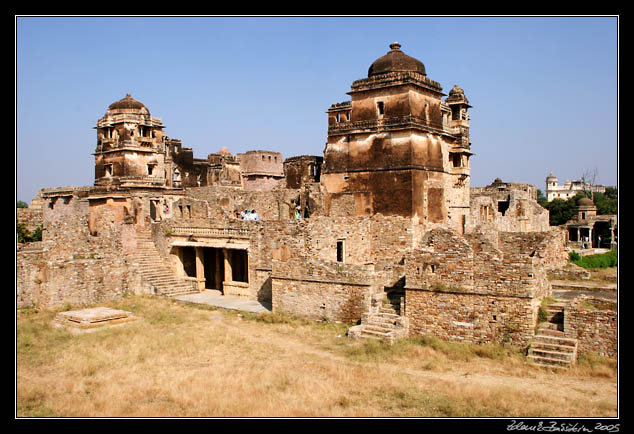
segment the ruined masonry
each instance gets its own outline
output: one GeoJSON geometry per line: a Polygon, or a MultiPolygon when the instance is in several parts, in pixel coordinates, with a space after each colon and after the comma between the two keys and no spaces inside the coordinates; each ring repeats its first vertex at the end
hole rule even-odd
{"type": "Polygon", "coordinates": [[[323,156],[301,155],[284,159],[279,152],[256,150],[234,155],[224,147],[204,159],[194,158],[192,149],[165,134],[165,124],[129,94],[110,105],[96,124],[95,179],[93,186],[47,188],[40,191],[37,201],[44,241],[21,247],[18,252],[17,306],[57,307],[66,304],[93,304],[132,293],[171,296],[209,291],[269,303],[274,311],[283,311],[315,320],[342,321],[351,324],[350,337],[376,337],[390,341],[407,336],[432,334],[448,340],[479,343],[498,342],[526,348],[534,337],[540,304],[552,291],[545,273],[566,263],[565,232],[548,226],[548,212],[536,204],[536,187],[496,180],[488,187],[470,187],[470,104],[463,89],[456,85],[445,95],[439,83],[429,78],[422,62],[405,54],[398,43],[392,43],[389,51],[371,64],[366,77],[352,82],[348,101],[333,103],[327,111],[328,135],[323,156]]]}

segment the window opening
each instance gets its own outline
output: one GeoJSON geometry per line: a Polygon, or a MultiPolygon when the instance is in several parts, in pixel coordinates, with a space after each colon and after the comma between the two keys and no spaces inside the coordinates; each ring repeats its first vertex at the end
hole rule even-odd
{"type": "Polygon", "coordinates": [[[344,240],[338,240],[337,243],[337,262],[344,262],[344,240]]]}
{"type": "Polygon", "coordinates": [[[501,212],[504,217],[506,211],[509,207],[509,202],[508,200],[506,201],[498,201],[498,212],[501,212]]]}
{"type": "Polygon", "coordinates": [[[461,160],[461,155],[457,153],[452,153],[454,154],[451,154],[452,163],[453,167],[462,167],[461,160]]]}
{"type": "Polygon", "coordinates": [[[382,101],[378,101],[377,104],[378,113],[380,116],[384,115],[384,102],[382,101]]]}

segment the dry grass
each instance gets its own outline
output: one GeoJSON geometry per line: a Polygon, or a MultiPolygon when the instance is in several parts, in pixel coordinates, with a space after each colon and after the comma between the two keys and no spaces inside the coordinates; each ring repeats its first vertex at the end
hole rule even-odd
{"type": "Polygon", "coordinates": [[[522,355],[499,347],[449,344],[429,338],[409,339],[390,346],[371,341],[354,341],[345,337],[346,327],[340,324],[314,323],[279,314],[248,314],[183,304],[165,299],[145,297],[130,297],[107,306],[134,312],[141,320],[87,334],[74,334],[51,325],[55,312],[19,311],[17,318],[17,417],[504,417],[613,417],[617,416],[616,363],[595,357],[586,358],[571,370],[551,371],[527,365],[522,355]]]}

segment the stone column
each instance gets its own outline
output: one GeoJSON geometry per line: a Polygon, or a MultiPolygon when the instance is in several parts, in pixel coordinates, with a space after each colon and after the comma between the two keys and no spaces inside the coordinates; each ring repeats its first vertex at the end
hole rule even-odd
{"type": "Polygon", "coordinates": [[[198,289],[199,291],[203,291],[205,288],[205,284],[204,257],[204,253],[202,247],[195,247],[195,251],[196,259],[195,257],[196,271],[196,277],[198,289]]]}
{"type": "Polygon", "coordinates": [[[183,254],[183,248],[181,247],[177,247],[176,250],[176,255],[178,259],[176,262],[177,266],[176,268],[176,272],[177,276],[182,277],[186,274],[184,273],[183,254]]]}
{"type": "Polygon", "coordinates": [[[224,263],[224,281],[231,282],[232,280],[232,272],[231,261],[230,257],[232,252],[228,249],[223,249],[224,263]]]}

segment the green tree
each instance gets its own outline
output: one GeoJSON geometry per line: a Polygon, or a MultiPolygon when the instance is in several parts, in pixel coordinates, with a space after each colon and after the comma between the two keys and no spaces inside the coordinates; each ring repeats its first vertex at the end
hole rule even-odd
{"type": "Polygon", "coordinates": [[[29,241],[31,236],[30,231],[27,229],[25,224],[23,223],[18,222],[16,226],[17,226],[17,231],[18,243],[22,243],[27,242],[29,241]]]}
{"type": "Polygon", "coordinates": [[[606,215],[617,214],[618,210],[618,193],[616,188],[612,187],[607,187],[605,193],[594,193],[594,202],[597,208],[597,214],[602,215],[606,215]]]}
{"type": "Polygon", "coordinates": [[[543,192],[539,189],[537,191],[537,200],[538,204],[547,209],[548,203],[547,199],[543,192]]]}
{"type": "Polygon", "coordinates": [[[25,224],[18,221],[16,225],[17,233],[18,243],[22,243],[40,241],[42,240],[42,227],[40,226],[38,227],[32,232],[27,229],[25,224]]]}
{"type": "Polygon", "coordinates": [[[28,204],[22,201],[17,201],[17,206],[15,207],[20,208],[28,208],[28,204]]]}
{"type": "Polygon", "coordinates": [[[582,193],[579,193],[573,197],[567,200],[559,199],[554,199],[546,204],[544,207],[550,212],[550,226],[558,226],[563,224],[570,220],[574,215],[574,210],[577,200],[586,196],[582,193]]]}

